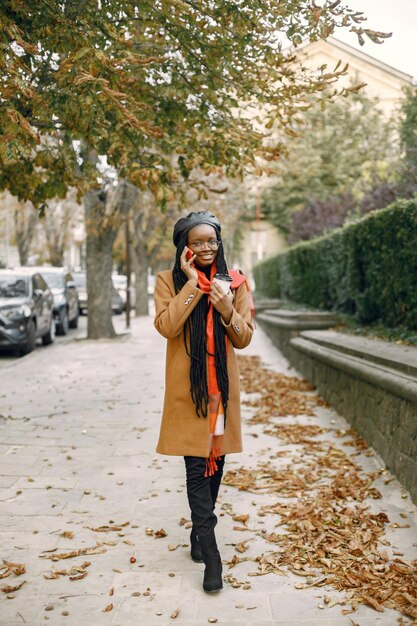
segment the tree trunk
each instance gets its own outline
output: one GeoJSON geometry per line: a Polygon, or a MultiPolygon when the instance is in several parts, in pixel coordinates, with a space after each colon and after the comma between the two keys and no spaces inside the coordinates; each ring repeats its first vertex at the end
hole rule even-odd
{"type": "Polygon", "coordinates": [[[48,260],[51,265],[58,267],[62,267],[64,264],[64,250],[57,247],[49,242],[47,243],[48,250],[48,254],[49,258],[48,260]]]}
{"type": "Polygon", "coordinates": [[[147,219],[144,203],[142,197],[139,193],[136,199],[135,210],[133,214],[134,240],[133,244],[135,271],[135,289],[136,293],[135,316],[147,316],[149,313],[147,287],[147,281],[149,262],[146,240],[150,233],[146,233],[147,219]]]}
{"type": "Polygon", "coordinates": [[[22,204],[14,211],[16,244],[18,248],[20,264],[23,266],[27,264],[30,252],[30,248],[35,231],[36,224],[38,219],[38,215],[36,211],[32,206],[28,207],[22,204]]]}
{"type": "Polygon", "coordinates": [[[64,229],[64,225],[55,223],[54,215],[47,215],[44,219],[43,224],[47,245],[49,260],[49,262],[54,266],[62,267],[64,263],[64,245],[65,237],[60,233],[64,229]]]}
{"type": "Polygon", "coordinates": [[[140,243],[136,243],[134,250],[135,280],[136,299],[135,308],[135,312],[136,316],[147,316],[149,313],[147,286],[147,281],[149,262],[145,247],[140,243]]]}
{"type": "Polygon", "coordinates": [[[85,197],[86,239],[87,289],[88,299],[88,330],[87,335],[89,339],[112,338],[116,335],[113,325],[111,304],[112,294],[112,282],[111,277],[113,261],[112,256],[112,250],[118,229],[113,227],[110,220],[106,222],[102,219],[103,215],[103,202],[96,191],[86,193],[85,197]]]}
{"type": "Polygon", "coordinates": [[[112,293],[112,281],[111,276],[113,264],[112,250],[119,228],[133,201],[137,194],[138,189],[122,180],[118,185],[108,184],[101,189],[92,190],[86,194],[84,203],[85,209],[86,243],[87,284],[88,306],[88,338],[92,339],[105,338],[112,338],[116,335],[112,322],[112,311],[111,307],[112,293]]]}

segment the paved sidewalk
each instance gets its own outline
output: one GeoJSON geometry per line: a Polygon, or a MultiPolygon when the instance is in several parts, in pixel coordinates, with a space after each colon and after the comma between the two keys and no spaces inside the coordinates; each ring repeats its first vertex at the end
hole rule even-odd
{"type": "MultiPolygon", "coordinates": [[[[321,626],[389,626],[412,623],[393,610],[380,612],[363,605],[353,615],[342,615],[341,606],[323,606],[323,596],[337,597],[336,591],[315,586],[299,589],[302,579],[294,575],[249,576],[258,569],[255,561],[242,562],[230,570],[225,566],[227,581],[222,594],[206,595],[201,588],[203,566],[190,561],[188,546],[189,530],[181,518],[189,519],[182,458],[156,456],[155,451],[163,394],[165,341],[157,335],[150,318],[133,319],[132,332],[111,342],[78,340],[59,345],[50,350],[39,350],[0,371],[0,559],[25,565],[26,573],[20,576],[13,574],[0,580],[0,588],[26,581],[20,589],[0,594],[0,624],[9,626],[20,624],[154,626],[173,624],[238,626],[286,626],[290,625],[321,626]],[[54,560],[58,554],[83,549],[78,557],[54,560]],[[67,570],[76,566],[70,573],[47,579],[54,570],[67,570]]],[[[265,554],[272,549],[257,530],[274,531],[276,518],[258,515],[259,507],[277,500],[269,494],[256,494],[225,486],[220,493],[218,539],[224,561],[240,556],[265,554]],[[232,507],[235,516],[250,514],[247,531],[234,530],[239,523],[230,515],[232,507]],[[248,553],[236,553],[236,544],[250,538],[248,553]]],[[[373,505],[401,527],[389,529],[385,535],[409,561],[417,558],[417,514],[404,490],[385,474],[375,482],[383,497],[373,505]]],[[[261,459],[275,468],[274,452],[282,447],[277,438],[264,433],[261,425],[245,425],[245,453],[227,458],[227,470],[255,466],[261,459]]],[[[252,345],[242,353],[259,356],[276,372],[289,373],[286,361],[258,328],[252,345]]],[[[347,430],[348,425],[328,408],[318,406],[315,417],[305,417],[305,423],[347,430]]],[[[354,459],[369,471],[381,469],[377,457],[358,454],[354,459]]],[[[250,416],[254,410],[245,406],[243,415],[250,416]]]]}

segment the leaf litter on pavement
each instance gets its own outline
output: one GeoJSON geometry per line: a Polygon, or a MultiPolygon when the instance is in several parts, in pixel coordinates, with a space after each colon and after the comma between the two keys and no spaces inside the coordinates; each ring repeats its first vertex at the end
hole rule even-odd
{"type": "Polygon", "coordinates": [[[318,405],[322,406],[326,404],[314,391],[314,386],[306,380],[287,376],[270,370],[261,365],[261,359],[257,356],[239,356],[239,369],[245,393],[250,394],[255,393],[260,395],[262,399],[245,400],[243,404],[257,408],[257,412],[247,421],[251,424],[267,423],[272,415],[284,417],[292,415],[314,415],[314,408],[318,405]]]}
{"type": "Polygon", "coordinates": [[[3,559],[3,565],[0,565],[0,579],[8,577],[12,574],[19,576],[25,573],[26,569],[24,564],[11,562],[3,559]]]}
{"type": "Polygon", "coordinates": [[[97,546],[81,548],[80,549],[62,553],[56,553],[53,551],[45,551],[40,554],[40,558],[47,559],[54,561],[71,558],[77,557],[83,555],[88,555],[101,554],[106,552],[106,548],[105,548],[100,544],[95,545],[97,546]]]}
{"type": "MultiPolygon", "coordinates": [[[[400,528],[403,524],[392,524],[386,513],[373,504],[382,497],[374,482],[384,471],[366,472],[351,459],[360,453],[371,454],[366,443],[352,428],[346,431],[299,423],[290,424],[278,418],[293,416],[314,416],[314,407],[325,405],[308,382],[275,373],[264,367],[258,357],[239,356],[239,364],[243,391],[249,394],[257,394],[255,399],[245,401],[246,405],[256,408],[257,412],[247,420],[249,424],[261,424],[265,433],[279,438],[283,444],[294,444],[287,453],[288,465],[274,468],[272,462],[261,462],[254,468],[230,469],[224,477],[224,483],[242,490],[258,494],[275,494],[277,502],[259,508],[258,516],[275,516],[277,532],[257,530],[257,535],[263,538],[272,550],[268,553],[253,557],[235,555],[228,564],[230,568],[250,559],[257,564],[257,570],[249,573],[252,577],[273,573],[286,576],[289,572],[305,579],[296,584],[297,589],[327,586],[345,594],[334,601],[325,594],[321,608],[330,607],[336,604],[351,605],[341,611],[346,614],[356,610],[360,604],[365,604],[380,612],[386,608],[395,610],[411,618],[417,618],[417,560],[409,561],[384,537],[387,528],[400,528]],[[325,440],[330,431],[340,442],[344,449],[338,447],[333,440],[325,440]],[[353,454],[347,454],[346,445],[355,448],[353,454]]],[[[241,553],[248,547],[239,543],[235,549],[241,553]]],[[[281,460],[286,456],[280,451],[275,456],[281,460]]]]}
{"type": "Polygon", "coordinates": [[[44,578],[49,580],[52,579],[56,579],[62,576],[68,576],[70,580],[79,580],[86,577],[87,573],[86,569],[92,564],[86,561],[80,565],[75,565],[70,568],[66,569],[57,570],[53,569],[49,574],[44,574],[44,578]]]}

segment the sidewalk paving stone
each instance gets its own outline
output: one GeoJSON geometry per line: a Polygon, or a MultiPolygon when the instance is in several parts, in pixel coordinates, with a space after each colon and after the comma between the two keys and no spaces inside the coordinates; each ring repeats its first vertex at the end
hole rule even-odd
{"type": "MultiPolygon", "coordinates": [[[[221,594],[206,595],[201,588],[203,565],[193,563],[189,555],[189,526],[179,524],[182,517],[189,521],[183,459],[175,457],[163,457],[155,454],[163,397],[165,340],[157,335],[150,318],[133,319],[131,333],[113,341],[73,340],[32,354],[1,369],[0,412],[0,558],[26,565],[26,573],[20,577],[12,576],[0,580],[0,587],[28,581],[9,598],[2,592],[0,599],[0,625],[5,626],[50,624],[56,626],[124,626],[207,625],[209,618],[217,618],[219,626],[334,626],[399,626],[400,614],[389,609],[380,613],[362,604],[353,615],[342,615],[340,605],[319,609],[325,592],[333,599],[339,598],[337,590],[321,587],[298,589],[294,586],[305,579],[294,574],[255,576],[258,564],[251,559],[223,572],[250,586],[235,588],[227,581],[221,594]],[[68,575],[46,581],[44,574],[87,562],[85,579],[70,581],[68,575]],[[40,557],[41,553],[52,556],[99,545],[105,552],[54,561],[40,557]],[[150,533],[163,529],[167,535],[158,539],[150,533]],[[118,525],[120,529],[91,530],[118,525]],[[65,531],[74,533],[73,539],[62,535],[65,531]],[[181,609],[177,617],[170,617],[176,609],[181,609]],[[103,612],[111,604],[113,609],[103,612]]],[[[253,558],[272,550],[259,531],[284,533],[273,515],[259,516],[261,506],[276,503],[276,494],[244,492],[223,484],[219,497],[217,534],[223,560],[229,562],[236,554],[235,545],[248,539],[246,556],[253,558]],[[234,530],[237,525],[228,512],[232,505],[235,515],[251,514],[245,531],[234,530]]],[[[391,541],[408,561],[417,558],[417,513],[402,486],[385,473],[374,482],[384,498],[368,502],[375,513],[386,511],[392,524],[409,525],[409,529],[388,527],[383,538],[391,541]]],[[[247,420],[256,410],[244,404],[244,454],[228,456],[225,470],[256,469],[262,460],[275,469],[286,467],[289,458],[297,454],[297,444],[282,442],[247,420]]],[[[290,376],[298,376],[259,328],[245,355],[259,355],[271,370],[290,376]]],[[[318,425],[346,431],[349,425],[328,407],[318,406],[314,416],[298,415],[297,425],[318,425]]],[[[343,447],[366,472],[380,471],[382,467],[379,457],[343,447]]],[[[334,431],[322,433],[320,441],[338,442],[334,431]]],[[[297,500],[285,497],[286,504],[297,500]]],[[[403,617],[403,625],[412,623],[403,617]]]]}

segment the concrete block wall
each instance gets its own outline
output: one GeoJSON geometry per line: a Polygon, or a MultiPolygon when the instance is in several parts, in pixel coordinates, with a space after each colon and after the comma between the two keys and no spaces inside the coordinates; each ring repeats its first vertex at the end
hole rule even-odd
{"type": "MultiPolygon", "coordinates": [[[[258,317],[258,321],[274,343],[301,374],[316,386],[320,395],[345,417],[365,440],[374,448],[384,461],[387,467],[409,491],[413,499],[417,504],[417,348],[392,344],[385,342],[324,330],[305,330],[309,320],[304,319],[302,323],[294,316],[290,319],[266,311],[258,317]]],[[[311,322],[317,324],[317,318],[311,322]]]]}
{"type": "Polygon", "coordinates": [[[387,467],[409,491],[414,502],[417,503],[417,396],[415,402],[405,399],[367,381],[363,378],[359,378],[311,357],[297,350],[293,350],[291,362],[298,371],[315,385],[319,393],[338,413],[346,418],[358,432],[376,451],[384,461],[387,467]]]}

